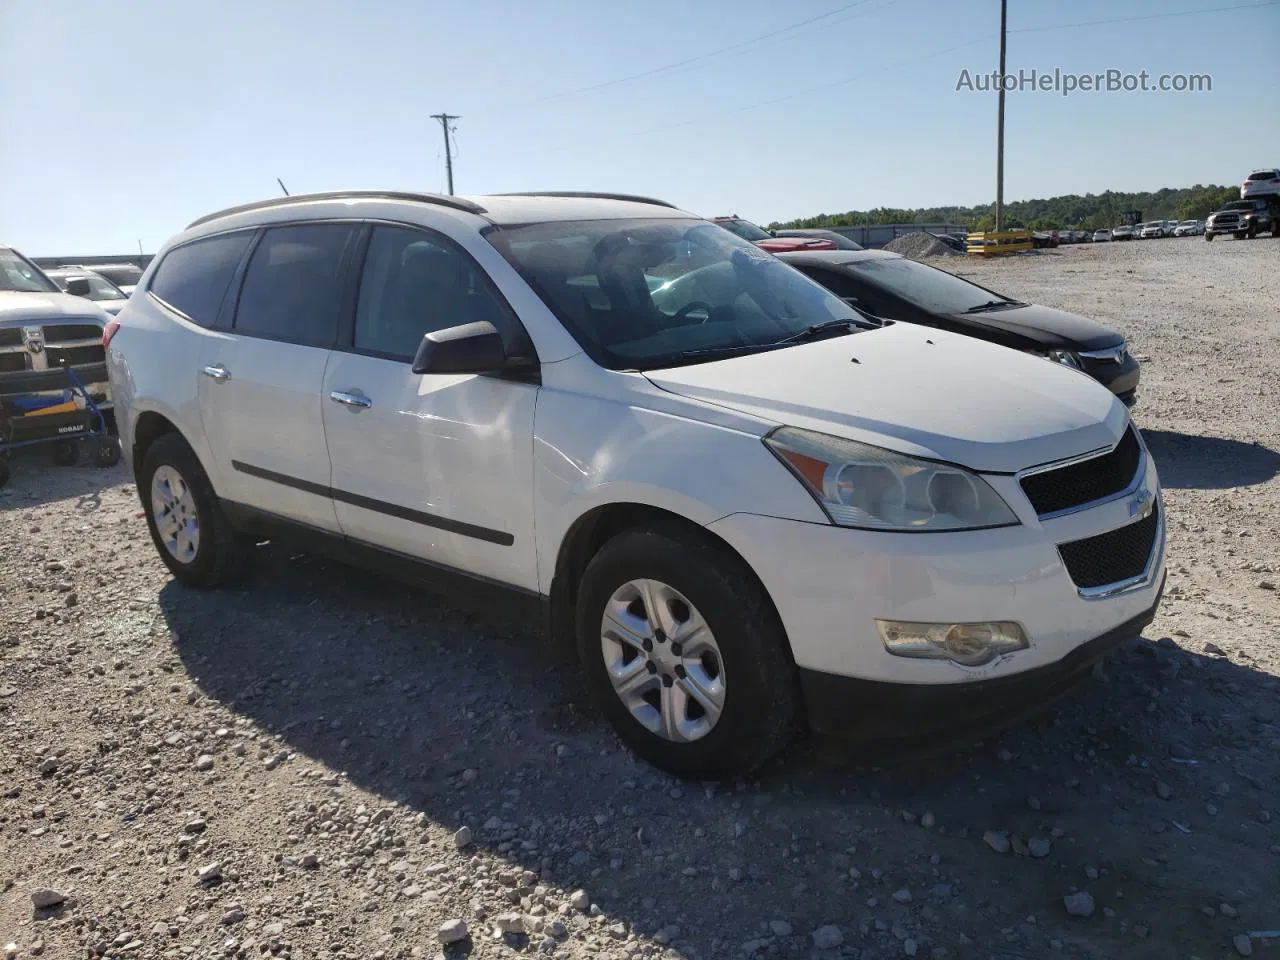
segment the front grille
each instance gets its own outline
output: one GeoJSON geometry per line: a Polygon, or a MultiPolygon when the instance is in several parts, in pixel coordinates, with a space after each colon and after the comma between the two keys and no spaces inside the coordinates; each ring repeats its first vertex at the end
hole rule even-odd
{"type": "Polygon", "coordinates": [[[25,371],[27,368],[27,351],[20,352],[8,352],[0,353],[0,373],[5,372],[10,372],[25,371]]]}
{"type": "Polygon", "coordinates": [[[1073,582],[1082,589],[1102,587],[1141,576],[1145,571],[1156,541],[1160,521],[1158,505],[1147,518],[1100,535],[1058,545],[1058,552],[1073,582]]]}
{"type": "Polygon", "coordinates": [[[5,328],[0,330],[0,347],[11,346],[24,346],[20,328],[5,328]]]}
{"type": "Polygon", "coordinates": [[[43,327],[43,334],[46,344],[50,344],[81,340],[100,340],[103,335],[103,328],[95,324],[67,324],[47,325],[43,327]]]}
{"type": "Polygon", "coordinates": [[[105,351],[100,344],[74,347],[58,347],[46,346],[49,367],[55,367],[65,363],[72,366],[77,366],[103,362],[105,358],[105,351]]]}
{"type": "Polygon", "coordinates": [[[1116,447],[1108,453],[1075,464],[1030,475],[1021,479],[1020,485],[1040,517],[1091,503],[1122,492],[1130,486],[1141,464],[1141,450],[1134,429],[1131,425],[1116,447]]]}

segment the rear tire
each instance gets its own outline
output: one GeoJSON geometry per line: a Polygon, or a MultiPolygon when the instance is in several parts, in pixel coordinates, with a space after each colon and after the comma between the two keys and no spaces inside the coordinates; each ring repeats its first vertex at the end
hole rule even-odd
{"type": "Polygon", "coordinates": [[[250,556],[245,543],[238,538],[222,510],[206,474],[189,445],[177,433],[165,433],[148,447],[138,479],[138,488],[152,539],[161,558],[179,581],[194,587],[214,587],[240,577],[247,571],[250,556]]]}
{"type": "Polygon", "coordinates": [[[799,731],[801,699],[797,675],[781,622],[758,580],[740,559],[707,537],[673,527],[626,531],[604,545],[588,565],[581,582],[577,604],[576,630],[581,661],[593,696],[624,742],[652,765],[684,779],[720,779],[744,774],[780,752],[799,731]],[[614,640],[616,620],[604,621],[607,610],[616,616],[619,610],[630,624],[669,624],[672,632],[649,628],[650,654],[614,640]],[[636,665],[629,673],[646,692],[619,693],[612,677],[636,665]],[[695,694],[718,688],[719,713],[713,718],[695,694]],[[634,584],[656,585],[656,591],[625,600],[634,584]],[[645,595],[666,606],[664,611],[650,615],[644,605],[645,595]],[[654,725],[678,732],[670,736],[650,728],[654,725]],[[667,704],[683,704],[670,707],[672,722],[665,723],[667,704]],[[625,651],[620,658],[611,656],[609,649],[625,651]],[[708,646],[715,651],[697,654],[708,646]]]}

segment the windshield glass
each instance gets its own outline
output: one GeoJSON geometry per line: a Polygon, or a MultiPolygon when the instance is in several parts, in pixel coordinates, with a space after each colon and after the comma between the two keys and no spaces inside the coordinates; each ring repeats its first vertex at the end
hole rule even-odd
{"type": "Polygon", "coordinates": [[[63,291],[67,291],[68,281],[71,277],[81,277],[88,282],[90,289],[88,299],[98,301],[118,300],[127,299],[127,295],[109,281],[100,276],[91,273],[61,274],[52,276],[55,282],[63,291]]]}
{"type": "Polygon", "coordinates": [[[1005,301],[1009,299],[1000,296],[942,270],[903,258],[865,260],[846,264],[845,268],[858,278],[899,297],[925,310],[940,313],[959,313],[997,301],[1005,301]]]}
{"type": "Polygon", "coordinates": [[[745,240],[752,242],[771,239],[771,235],[762,229],[747,221],[739,219],[718,221],[719,225],[745,240]]]}
{"type": "Polygon", "coordinates": [[[1196,226],[1198,223],[1198,221],[1192,220],[1181,221],[1181,226],[1196,226]]]}
{"type": "Polygon", "coordinates": [[[514,266],[592,358],[612,369],[648,369],[716,358],[715,353],[761,349],[823,322],[855,318],[856,314],[843,302],[778,259],[716,225],[701,220],[628,219],[534,224],[486,231],[487,240],[514,266]]]}
{"type": "Polygon", "coordinates": [[[12,250],[8,249],[0,249],[0,290],[22,292],[57,292],[57,288],[49,281],[39,269],[12,250]]]}

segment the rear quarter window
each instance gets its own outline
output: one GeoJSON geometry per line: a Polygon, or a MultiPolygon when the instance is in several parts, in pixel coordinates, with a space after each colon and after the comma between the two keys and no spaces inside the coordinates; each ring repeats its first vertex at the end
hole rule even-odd
{"type": "Polygon", "coordinates": [[[197,240],[172,249],[165,256],[152,277],[148,289],[150,293],[201,326],[210,328],[217,321],[219,310],[233,275],[253,236],[253,230],[197,240]]]}

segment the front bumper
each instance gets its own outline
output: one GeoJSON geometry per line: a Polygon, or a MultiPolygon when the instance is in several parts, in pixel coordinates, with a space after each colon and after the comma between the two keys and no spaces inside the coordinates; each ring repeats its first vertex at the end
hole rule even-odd
{"type": "Polygon", "coordinates": [[[1151,607],[1108,631],[1081,644],[1056,663],[1011,675],[973,682],[931,685],[917,685],[871,681],[802,669],[799,676],[811,730],[873,740],[901,740],[945,733],[948,739],[1011,722],[1039,710],[1074,688],[1089,675],[1093,665],[1124,643],[1138,637],[1155,616],[1164,580],[1151,607]]]}
{"type": "Polygon", "coordinates": [[[1140,363],[1126,350],[1123,362],[1118,364],[1109,359],[1100,359],[1081,358],[1081,369],[1119,397],[1129,406],[1133,406],[1141,375],[1140,363]]]}
{"type": "Polygon", "coordinates": [[[1157,605],[1165,573],[1165,520],[1154,463],[1144,452],[1138,478],[1125,494],[1081,509],[1039,519],[1015,477],[990,475],[984,477],[1018,515],[1019,526],[953,533],[887,533],[736,513],[710,524],[710,529],[726,541],[753,567],[772,599],[789,639],[794,662],[813,684],[815,673],[898,687],[916,687],[921,698],[933,696],[927,691],[1015,677],[1073,662],[1078,650],[1100,637],[1139,629],[1157,605]],[[1029,647],[976,668],[945,660],[911,659],[889,654],[877,632],[876,619],[930,623],[1019,622],[1030,639],[1029,647]],[[1160,511],[1144,574],[1113,589],[1076,586],[1057,546],[1115,531],[1134,523],[1136,506],[1153,502],[1160,511]]]}

